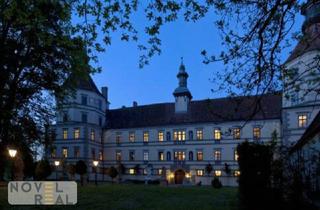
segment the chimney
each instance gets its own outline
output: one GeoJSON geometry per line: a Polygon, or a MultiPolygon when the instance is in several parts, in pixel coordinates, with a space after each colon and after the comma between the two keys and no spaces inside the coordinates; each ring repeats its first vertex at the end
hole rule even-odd
{"type": "Polygon", "coordinates": [[[133,107],[137,107],[138,105],[139,104],[135,101],[133,101],[133,107]]]}
{"type": "Polygon", "coordinates": [[[109,103],[110,104],[108,100],[108,87],[107,86],[103,86],[101,89],[101,92],[105,99],[106,103],[106,108],[108,111],[109,107],[109,103]]]}

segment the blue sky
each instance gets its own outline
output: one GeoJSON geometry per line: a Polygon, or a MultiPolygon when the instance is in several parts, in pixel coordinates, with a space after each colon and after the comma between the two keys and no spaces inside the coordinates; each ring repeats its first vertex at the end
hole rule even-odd
{"type": "MultiPolygon", "coordinates": [[[[102,72],[92,76],[99,89],[103,86],[108,86],[109,90],[109,99],[111,108],[118,108],[122,106],[132,106],[132,101],[137,101],[139,105],[168,102],[173,102],[174,98],[172,94],[173,90],[177,87],[178,83],[176,76],[180,63],[180,57],[184,57],[184,63],[189,76],[188,83],[188,87],[193,96],[193,100],[197,100],[221,97],[225,96],[225,93],[213,94],[210,89],[216,85],[209,80],[214,76],[212,69],[219,69],[223,70],[223,65],[215,63],[207,65],[202,63],[201,50],[205,49],[209,52],[219,53],[221,49],[221,42],[219,33],[214,24],[215,19],[214,15],[210,15],[205,18],[195,23],[187,23],[183,21],[167,24],[162,28],[160,37],[162,41],[162,52],[160,56],[156,56],[151,59],[150,65],[145,66],[143,69],[139,69],[138,64],[140,52],[137,48],[137,44],[133,42],[122,42],[116,33],[113,37],[111,46],[108,46],[106,52],[99,54],[99,64],[102,68],[102,72]]],[[[300,30],[303,18],[299,15],[294,30],[300,30]]],[[[141,29],[144,25],[142,18],[137,18],[137,27],[141,29]]],[[[287,57],[288,53],[286,50],[283,55],[287,57]]]]}

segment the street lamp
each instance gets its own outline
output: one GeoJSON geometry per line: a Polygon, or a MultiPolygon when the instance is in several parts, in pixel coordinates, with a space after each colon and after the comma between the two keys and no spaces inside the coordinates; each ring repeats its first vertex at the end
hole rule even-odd
{"type": "Polygon", "coordinates": [[[54,164],[56,167],[56,180],[58,180],[58,168],[60,164],[60,161],[56,160],[55,162],[54,160],[54,164]]]}
{"type": "Polygon", "coordinates": [[[8,148],[8,152],[10,157],[11,157],[12,161],[11,168],[11,178],[13,182],[14,179],[14,159],[17,153],[17,150],[16,149],[8,148]]]}
{"type": "Polygon", "coordinates": [[[95,184],[97,187],[97,167],[99,163],[96,159],[95,161],[94,159],[93,164],[95,168],[95,184]]]}

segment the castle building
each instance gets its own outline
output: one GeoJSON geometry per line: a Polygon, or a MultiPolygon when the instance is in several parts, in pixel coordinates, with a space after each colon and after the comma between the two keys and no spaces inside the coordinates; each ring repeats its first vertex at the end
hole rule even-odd
{"type": "MultiPolygon", "coordinates": [[[[121,175],[121,180],[148,180],[164,179],[171,183],[210,184],[213,177],[219,177],[223,185],[236,186],[239,173],[237,161],[238,155],[236,150],[237,144],[247,141],[264,143],[274,140],[287,144],[295,144],[320,110],[320,98],[312,91],[305,92],[303,88],[296,90],[289,88],[292,78],[284,78],[285,89],[281,92],[255,96],[196,100],[192,100],[192,95],[187,86],[188,73],[182,61],[177,74],[178,86],[173,92],[174,102],[145,105],[139,106],[135,101],[132,107],[124,107],[117,109],[109,109],[107,88],[103,87],[100,92],[90,77],[79,81],[75,97],[70,97],[57,115],[57,122],[54,126],[56,133],[56,138],[51,156],[51,161],[64,159],[69,163],[75,164],[79,160],[84,160],[88,167],[89,179],[94,179],[95,171],[94,160],[98,160],[98,181],[106,181],[111,180],[105,172],[107,168],[113,167],[124,170],[121,175]]],[[[308,67],[311,73],[316,67],[313,63],[315,57],[319,56],[320,40],[314,35],[319,35],[320,15],[318,11],[319,1],[311,1],[304,8],[303,13],[306,17],[303,29],[305,39],[301,40],[285,63],[287,69],[295,69],[299,73],[305,72],[308,67]]],[[[303,80],[309,80],[311,74],[307,75],[300,81],[302,85],[308,85],[303,80]]]]}

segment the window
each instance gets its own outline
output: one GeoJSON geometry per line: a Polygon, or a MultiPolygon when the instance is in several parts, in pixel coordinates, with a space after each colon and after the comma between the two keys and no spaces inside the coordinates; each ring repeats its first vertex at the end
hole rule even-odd
{"type": "Polygon", "coordinates": [[[159,175],[163,175],[163,171],[164,173],[163,169],[159,168],[161,169],[157,169],[157,174],[159,175]]]}
{"type": "Polygon", "coordinates": [[[82,95],[81,98],[81,104],[83,105],[87,105],[87,96],[86,95],[82,95]]]}
{"type": "Polygon", "coordinates": [[[215,161],[221,161],[221,149],[219,148],[220,149],[215,149],[214,152],[214,157],[215,161]]]}
{"type": "Polygon", "coordinates": [[[203,176],[204,174],[204,170],[202,169],[197,169],[196,171],[196,175],[199,176],[203,176]]]}
{"type": "Polygon", "coordinates": [[[234,149],[234,160],[237,161],[238,161],[239,156],[237,150],[238,149],[234,149]]]}
{"type": "Polygon", "coordinates": [[[189,140],[193,140],[193,131],[189,131],[189,140]]]}
{"type": "Polygon", "coordinates": [[[68,113],[67,112],[63,112],[63,122],[67,122],[68,120],[68,113]]]}
{"type": "Polygon", "coordinates": [[[220,176],[222,175],[222,171],[220,170],[215,170],[214,173],[214,175],[219,177],[220,176]]]}
{"type": "Polygon", "coordinates": [[[68,156],[68,148],[64,147],[63,149],[62,147],[62,156],[63,158],[67,158],[68,156]]]}
{"type": "Polygon", "coordinates": [[[67,128],[63,128],[63,139],[68,139],[68,129],[67,128]]]}
{"type": "Polygon", "coordinates": [[[164,142],[164,132],[163,131],[159,131],[158,134],[158,141],[162,142],[163,140],[164,142]]]}
{"type": "Polygon", "coordinates": [[[174,141],[185,141],[186,137],[186,134],[184,130],[177,130],[179,131],[174,131],[174,141]]]}
{"type": "Polygon", "coordinates": [[[219,129],[214,129],[214,139],[216,140],[220,140],[221,138],[221,130],[219,129]]]}
{"type": "Polygon", "coordinates": [[[196,139],[198,140],[202,140],[203,138],[203,130],[201,129],[197,129],[196,132],[196,139]]]}
{"type": "Polygon", "coordinates": [[[101,111],[102,109],[102,101],[100,100],[98,100],[98,107],[101,111]]]}
{"type": "Polygon", "coordinates": [[[91,129],[90,138],[92,141],[95,141],[95,130],[93,129],[91,129]]]}
{"type": "Polygon", "coordinates": [[[103,125],[102,124],[102,119],[103,118],[99,117],[99,126],[103,125]]]}
{"type": "Polygon", "coordinates": [[[116,134],[116,142],[118,145],[121,141],[121,133],[119,132],[117,133],[116,134]]]}
{"type": "Polygon", "coordinates": [[[168,132],[167,131],[166,136],[167,141],[170,141],[171,139],[171,134],[172,133],[168,132]]]}
{"type": "Polygon", "coordinates": [[[240,128],[233,128],[233,139],[240,139],[241,133],[240,132],[240,128]]]}
{"type": "Polygon", "coordinates": [[[183,161],[185,160],[185,152],[183,151],[175,151],[174,154],[174,160],[183,161]]]}
{"type": "Polygon", "coordinates": [[[91,156],[94,161],[96,158],[96,153],[94,148],[92,148],[91,151],[91,156]]]}
{"type": "Polygon", "coordinates": [[[235,170],[234,173],[235,178],[236,177],[240,176],[240,171],[239,170],[235,170]]]}
{"type": "Polygon", "coordinates": [[[148,142],[149,140],[149,132],[148,131],[144,131],[143,134],[143,140],[144,142],[148,142]]]}
{"type": "Polygon", "coordinates": [[[167,154],[167,161],[170,161],[171,159],[171,152],[168,151],[167,154]]]}
{"type": "Polygon", "coordinates": [[[135,159],[135,151],[129,151],[129,159],[130,161],[134,161],[135,159]]]}
{"type": "Polygon", "coordinates": [[[163,161],[164,159],[164,153],[165,152],[161,151],[159,152],[158,153],[158,160],[163,161]]]}
{"type": "Polygon", "coordinates": [[[74,131],[74,139],[79,139],[80,137],[80,128],[75,128],[74,131]]]}
{"type": "Polygon", "coordinates": [[[143,159],[144,161],[148,161],[149,159],[149,152],[148,151],[144,151],[143,154],[143,159]]]}
{"type": "Polygon", "coordinates": [[[130,133],[129,131],[129,140],[130,142],[134,142],[135,140],[135,132],[131,131],[130,133]]]}
{"type": "Polygon", "coordinates": [[[260,139],[261,135],[261,128],[259,127],[254,127],[253,130],[253,138],[256,139],[260,139]]]}
{"type": "Polygon", "coordinates": [[[74,147],[74,156],[75,158],[79,158],[80,156],[80,148],[78,147],[74,147]]]}
{"type": "Polygon", "coordinates": [[[88,118],[87,113],[82,113],[81,116],[81,121],[86,123],[88,120],[88,118]]]}
{"type": "Polygon", "coordinates": [[[56,158],[56,149],[54,149],[56,148],[52,149],[51,156],[51,158],[56,158]]]}
{"type": "Polygon", "coordinates": [[[202,161],[203,159],[203,151],[197,151],[197,161],[202,161]]]}
{"type": "Polygon", "coordinates": [[[122,157],[121,159],[121,151],[116,151],[116,161],[121,161],[122,157]]]}
{"type": "Polygon", "coordinates": [[[135,169],[134,168],[130,168],[129,170],[129,174],[132,175],[136,174],[135,173],[135,169]]]}
{"type": "Polygon", "coordinates": [[[103,159],[103,154],[102,150],[100,150],[98,156],[98,158],[101,162],[103,159]]]}
{"type": "Polygon", "coordinates": [[[307,125],[307,115],[305,114],[299,114],[298,117],[298,127],[301,128],[308,126],[307,125]]]}
{"type": "Polygon", "coordinates": [[[193,152],[191,150],[189,153],[189,160],[192,161],[193,161],[193,152]]]}

